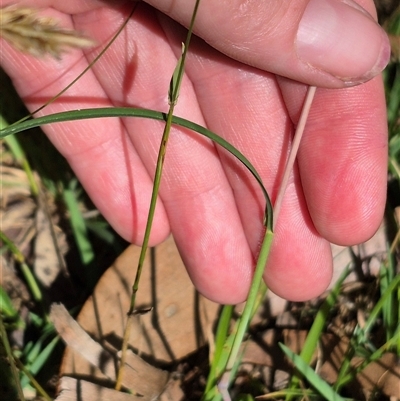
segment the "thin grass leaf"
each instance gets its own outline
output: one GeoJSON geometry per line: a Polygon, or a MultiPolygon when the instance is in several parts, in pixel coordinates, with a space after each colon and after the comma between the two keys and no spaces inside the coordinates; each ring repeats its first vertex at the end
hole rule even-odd
{"type": "MultiPolygon", "coordinates": [[[[400,106],[400,63],[395,66],[391,67],[394,69],[394,75],[392,83],[390,86],[390,90],[387,90],[386,94],[387,102],[387,115],[389,127],[390,129],[393,128],[396,123],[398,124],[397,120],[399,116],[400,110],[399,112],[400,106]]],[[[386,82],[389,78],[386,73],[386,82]]],[[[388,82],[386,87],[389,88],[388,82]]]]}
{"type": "Polygon", "coordinates": [[[223,351],[224,345],[228,337],[229,330],[232,316],[233,315],[234,307],[232,304],[223,306],[221,314],[218,320],[218,324],[215,337],[215,348],[213,358],[211,362],[210,371],[205,391],[203,392],[206,394],[210,391],[212,387],[216,385],[219,377],[222,373],[223,366],[220,366],[219,362],[223,351]]]}
{"type": "MultiPolygon", "coordinates": [[[[231,333],[225,338],[225,342],[221,345],[222,340],[222,336],[216,345],[213,359],[207,381],[207,385],[202,397],[202,401],[220,401],[228,397],[223,398],[220,381],[225,371],[226,371],[228,362],[239,327],[239,320],[235,322],[235,323],[231,333]]],[[[235,359],[233,367],[229,370],[229,374],[224,384],[225,386],[223,392],[227,393],[231,381],[236,375],[239,368],[242,354],[241,354],[235,359]]],[[[224,308],[231,307],[230,305],[228,306],[224,306],[224,308]]],[[[219,334],[215,335],[219,337],[219,334]]],[[[234,306],[232,306],[233,310],[234,306]]]]}
{"type": "Polygon", "coordinates": [[[183,57],[185,53],[185,46],[182,42],[182,49],[181,54],[170,82],[170,86],[168,94],[168,101],[169,105],[176,105],[179,95],[180,88],[182,80],[183,64],[184,60],[183,57]]]}
{"type": "Polygon", "coordinates": [[[39,328],[40,327],[44,327],[46,323],[46,320],[43,319],[43,317],[31,311],[29,313],[29,317],[30,323],[31,321],[33,325],[39,328]]]}
{"type": "Polygon", "coordinates": [[[52,339],[49,344],[48,344],[42,349],[40,351],[32,362],[29,366],[29,368],[26,368],[25,373],[27,372],[31,373],[22,377],[21,382],[21,386],[24,387],[30,382],[35,387],[36,381],[33,381],[32,378],[34,376],[39,372],[48,360],[60,340],[58,336],[52,339]]]}
{"type": "MultiPolygon", "coordinates": [[[[274,391],[270,393],[256,397],[256,401],[268,400],[272,399],[273,400],[286,396],[301,397],[301,400],[314,399],[320,400],[321,396],[313,390],[309,389],[284,389],[282,390],[274,391]]],[[[350,399],[343,398],[347,401],[350,401],[350,399]]],[[[355,401],[352,398],[351,401],[355,401]]]]}
{"type": "Polygon", "coordinates": [[[21,385],[19,379],[19,374],[17,369],[12,351],[7,335],[1,313],[0,315],[0,342],[1,340],[0,349],[0,355],[2,358],[5,356],[6,360],[6,364],[7,370],[2,366],[1,375],[4,381],[7,378],[4,376],[10,372],[10,383],[6,383],[2,381],[3,386],[7,385],[11,385],[13,390],[16,392],[15,396],[19,397],[14,401],[25,401],[25,399],[21,385]],[[3,351],[5,354],[3,357],[3,351]]]}
{"type": "Polygon", "coordinates": [[[344,401],[344,399],[332,389],[332,387],[326,382],[299,356],[294,353],[287,347],[283,344],[279,342],[279,346],[286,355],[294,364],[296,368],[308,381],[326,400],[331,401],[344,401]]]}
{"type": "Polygon", "coordinates": [[[315,317],[313,324],[310,329],[306,339],[302,350],[300,354],[301,358],[307,363],[310,363],[313,355],[318,345],[321,335],[323,331],[326,326],[327,320],[334,306],[341,291],[341,288],[345,279],[347,278],[351,271],[350,267],[348,265],[343,271],[334,286],[325,300],[322,304],[315,317]]]}
{"type": "Polygon", "coordinates": [[[32,169],[29,162],[26,157],[25,153],[19,143],[15,136],[11,136],[4,138],[5,142],[10,149],[14,156],[17,162],[21,165],[27,176],[31,191],[32,195],[36,197],[39,195],[39,188],[34,176],[32,169]]]}
{"type": "MultiPolygon", "coordinates": [[[[337,298],[340,293],[343,282],[348,276],[350,272],[349,266],[347,266],[342,273],[327,297],[316,314],[312,327],[310,329],[301,351],[300,356],[305,363],[309,364],[318,345],[322,331],[326,326],[327,320],[332,309],[336,302],[337,298]]],[[[298,387],[300,381],[298,376],[294,375],[291,380],[289,387],[291,389],[298,387]]],[[[291,400],[292,398],[289,394],[285,400],[291,400]]]]}
{"type": "Polygon", "coordinates": [[[69,182],[69,188],[64,188],[62,193],[64,201],[69,211],[69,217],[73,233],[79,252],[83,264],[87,266],[94,260],[95,254],[88,236],[86,225],[80,209],[77,197],[77,189],[78,181],[74,179],[69,182]]]}
{"type": "MultiPolygon", "coordinates": [[[[374,349],[373,345],[369,343],[369,334],[376,320],[387,300],[393,293],[395,291],[397,291],[400,283],[400,275],[397,275],[392,281],[386,289],[371,312],[365,324],[364,328],[357,327],[354,331],[353,337],[352,337],[339,370],[337,380],[334,386],[335,390],[339,391],[341,387],[353,379],[358,372],[365,368],[374,358],[378,359],[382,355],[379,351],[374,349]],[[365,354],[365,361],[362,365],[362,369],[360,370],[354,370],[351,366],[351,361],[353,357],[358,351],[359,354],[362,349],[367,351],[365,354]],[[368,346],[367,350],[365,346],[368,346]]],[[[392,338],[386,343],[395,345],[395,342],[391,343],[392,338]]],[[[399,326],[397,332],[399,332],[399,326]]],[[[382,350],[387,348],[381,348],[382,350]]]]}
{"type": "Polygon", "coordinates": [[[23,255],[14,243],[6,236],[4,232],[0,231],[0,239],[8,248],[13,255],[15,259],[20,265],[21,270],[24,276],[26,282],[30,290],[34,300],[40,304],[44,311],[43,299],[43,295],[41,291],[40,287],[35,278],[31,270],[25,261],[25,257],[23,255]]]}
{"type": "MultiPolygon", "coordinates": [[[[25,153],[19,143],[17,138],[14,136],[9,136],[4,139],[6,144],[10,149],[13,155],[16,160],[23,168],[27,176],[33,196],[37,197],[39,193],[39,189],[33,174],[33,172],[28,160],[27,159],[25,153]]],[[[9,125],[3,116],[0,116],[0,129],[4,129],[9,125]]]]}
{"type": "Polygon", "coordinates": [[[356,375],[360,373],[371,363],[381,358],[383,354],[399,343],[400,339],[400,328],[399,326],[396,332],[393,337],[377,350],[371,354],[371,355],[360,364],[356,367],[351,369],[347,369],[348,372],[344,375],[338,376],[337,380],[334,386],[334,390],[338,391],[344,386],[351,382],[355,379],[356,375]]]}
{"type": "Polygon", "coordinates": [[[389,170],[399,182],[400,180],[400,63],[395,64],[397,65],[391,67],[385,74],[386,88],[387,109],[389,132],[389,170]],[[393,76],[393,80],[389,85],[389,72],[392,71],[393,76]]]}
{"type": "Polygon", "coordinates": [[[11,320],[18,318],[18,313],[16,309],[15,309],[9,296],[5,290],[4,289],[2,285],[0,285],[0,315],[6,318],[7,319],[13,319],[11,320]]]}
{"type": "Polygon", "coordinates": [[[123,251],[124,247],[122,245],[118,244],[117,237],[116,233],[111,230],[109,223],[104,220],[100,220],[88,219],[85,215],[85,223],[87,230],[104,242],[108,247],[112,247],[115,251],[115,253],[119,254],[123,251]]]}
{"type": "MultiPolygon", "coordinates": [[[[385,329],[386,335],[386,342],[394,335],[399,323],[399,318],[398,313],[399,305],[397,301],[397,294],[394,290],[391,295],[387,299],[382,308],[383,325],[385,329]]],[[[387,253],[388,256],[386,264],[381,266],[379,274],[380,278],[380,290],[381,294],[384,294],[392,281],[393,281],[396,274],[396,267],[393,258],[388,248],[387,253]]]]}
{"type": "MultiPolygon", "coordinates": [[[[167,117],[165,113],[147,109],[122,107],[120,108],[97,108],[71,111],[56,113],[50,115],[24,121],[16,125],[12,125],[0,131],[0,139],[13,134],[44,125],[85,119],[115,117],[123,118],[130,117],[138,117],[162,121],[166,121],[167,117]]],[[[265,224],[272,232],[272,204],[266,189],[261,178],[252,164],[242,153],[223,138],[204,127],[200,125],[179,117],[173,116],[172,119],[173,124],[187,128],[204,136],[210,139],[222,147],[243,163],[259,184],[266,201],[266,212],[267,220],[265,224]]]]}
{"type": "MultiPolygon", "coordinates": [[[[237,323],[237,330],[234,336],[232,346],[225,346],[230,350],[228,360],[226,364],[225,371],[218,385],[218,387],[223,394],[226,393],[225,398],[228,398],[228,389],[233,379],[234,374],[239,362],[238,358],[245,334],[246,334],[250,321],[256,310],[256,305],[260,303],[266,290],[266,287],[262,280],[265,268],[272,244],[273,236],[273,232],[267,227],[261,247],[252,281],[247,299],[242,314],[237,323]]],[[[270,222],[273,222],[272,216],[270,222]]]]}
{"type": "Polygon", "coordinates": [[[27,366],[31,366],[42,352],[44,347],[44,345],[49,337],[54,334],[54,327],[50,324],[48,324],[44,327],[42,327],[41,334],[40,338],[34,343],[30,342],[26,345],[22,352],[21,357],[25,362],[27,366]]]}
{"type": "Polygon", "coordinates": [[[196,0],[190,23],[185,42],[184,45],[182,42],[182,48],[181,55],[179,59],[176,67],[170,82],[170,86],[168,95],[169,101],[170,106],[176,104],[178,99],[179,95],[180,88],[184,73],[185,64],[187,52],[189,48],[194,27],[194,25],[200,3],[200,0],[196,0]]]}
{"type": "Polygon", "coordinates": [[[359,337],[359,342],[363,342],[367,341],[369,334],[384,306],[388,300],[388,298],[392,296],[394,292],[398,290],[400,285],[400,275],[396,275],[393,279],[384,292],[372,310],[367,320],[363,329],[356,330],[359,337]]]}
{"type": "Polygon", "coordinates": [[[16,363],[19,368],[29,380],[30,383],[35,390],[47,401],[53,401],[52,399],[43,388],[30,372],[24,365],[23,363],[16,358],[16,363]]]}

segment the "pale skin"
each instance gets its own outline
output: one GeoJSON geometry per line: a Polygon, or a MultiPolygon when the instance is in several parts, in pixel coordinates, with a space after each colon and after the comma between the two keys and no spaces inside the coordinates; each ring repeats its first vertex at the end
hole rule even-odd
{"type": "MultiPolygon", "coordinates": [[[[274,200],[307,85],[319,85],[299,153],[297,164],[289,185],[278,222],[270,261],[264,277],[270,288],[280,296],[296,301],[309,299],[320,294],[330,282],[332,271],[331,242],[346,245],[359,243],[371,237],[381,223],[386,195],[387,138],[383,85],[379,75],[362,85],[349,87],[341,80],[298,63],[293,59],[290,36],[308,1],[298,1],[298,9],[281,7],[266,14],[264,24],[256,2],[216,2],[204,0],[200,9],[195,31],[218,50],[198,39],[192,43],[176,114],[206,126],[226,139],[242,151],[256,167],[274,200]],[[239,3],[259,17],[257,28],[252,25],[253,19],[239,16],[234,25],[225,23],[235,16],[235,8],[239,3]],[[251,41],[259,27],[270,27],[261,40],[251,41]],[[280,20],[289,28],[280,35],[282,27],[280,20]],[[237,58],[231,59],[219,51],[237,58]]],[[[192,281],[202,294],[221,303],[238,303],[246,298],[263,230],[264,201],[257,185],[245,169],[224,152],[196,134],[175,128],[171,134],[150,245],[161,243],[172,231],[192,281]]],[[[163,126],[153,121],[102,119],[56,125],[46,128],[47,135],[69,162],[99,209],[118,232],[129,241],[140,245],[143,238],[157,152],[163,126]]],[[[44,110],[43,114],[71,109],[125,105],[166,111],[168,86],[186,32],[178,23],[145,4],[140,4],[126,29],[97,65],[61,98],[44,110]]],[[[38,59],[18,52],[2,41],[0,61],[31,111],[62,89],[87,66],[98,51],[71,50],[58,61],[48,57],[38,59]]],[[[17,2],[2,0],[1,6],[14,3],[43,8],[43,13],[59,19],[63,27],[76,29],[96,40],[99,45],[106,43],[131,11],[132,2],[34,0],[17,2]]],[[[150,4],[182,23],[188,25],[193,5],[190,1],[154,1],[150,4]]],[[[358,2],[373,15],[372,1],[358,2]]]]}

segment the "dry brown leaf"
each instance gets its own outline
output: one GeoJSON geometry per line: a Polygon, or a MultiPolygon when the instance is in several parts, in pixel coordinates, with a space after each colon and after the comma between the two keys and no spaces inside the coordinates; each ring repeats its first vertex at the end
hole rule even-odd
{"type": "MultiPolygon", "coordinates": [[[[135,400],[142,401],[143,397],[138,397],[130,394],[124,393],[92,383],[87,381],[69,377],[62,377],[60,380],[60,393],[55,401],[111,401],[133,401],[135,400]]],[[[161,401],[174,401],[183,400],[184,395],[179,386],[179,383],[175,381],[170,381],[168,386],[159,399],[161,401]]]]}
{"type": "MultiPolygon", "coordinates": [[[[218,305],[207,300],[197,294],[188,276],[172,238],[157,247],[152,257],[153,249],[146,259],[135,306],[139,309],[154,307],[149,313],[138,315],[132,328],[130,344],[139,354],[148,356],[159,361],[168,362],[185,357],[207,342],[217,314],[218,305]]],[[[131,246],[122,254],[100,279],[91,298],[86,302],[77,319],[84,329],[102,342],[119,349],[130,301],[130,291],[136,272],[136,266],[140,251],[139,247],[131,246]]],[[[67,373],[72,366],[72,359],[67,350],[66,359],[70,361],[63,367],[67,373]]]]}
{"type": "Polygon", "coordinates": [[[29,53],[37,58],[48,54],[58,59],[67,48],[86,48],[94,46],[95,42],[75,31],[60,28],[56,20],[49,17],[42,17],[38,15],[38,11],[27,7],[20,7],[12,5],[0,9],[0,28],[1,36],[16,48],[21,51],[29,53]]]}
{"type": "Polygon", "coordinates": [[[2,208],[6,204],[22,198],[29,197],[31,196],[31,192],[28,178],[25,171],[19,167],[13,167],[4,165],[2,159],[2,163],[0,166],[0,180],[2,191],[1,189],[0,196],[2,208]]]}
{"type": "MultiPolygon", "coordinates": [[[[56,330],[69,347],[73,349],[84,358],[103,375],[103,378],[107,378],[113,383],[116,377],[115,364],[117,357],[110,352],[106,350],[89,336],[69,314],[64,306],[53,304],[51,308],[50,319],[53,323],[56,330]]],[[[136,394],[140,394],[142,401],[152,400],[159,396],[165,388],[168,378],[167,372],[155,368],[149,365],[138,356],[129,350],[126,361],[122,384],[126,388],[132,389],[136,394]]],[[[82,399],[86,399],[86,394],[82,399]]],[[[75,374],[78,372],[70,372],[75,374]]]]}
{"type": "Polygon", "coordinates": [[[20,167],[12,167],[0,165],[0,185],[1,189],[0,194],[0,213],[1,229],[15,244],[21,252],[25,255],[30,253],[30,243],[35,234],[34,223],[34,216],[36,204],[31,194],[29,182],[25,172],[20,167]]]}
{"type": "Polygon", "coordinates": [[[50,287],[53,283],[61,271],[66,272],[67,270],[65,265],[64,256],[68,249],[65,233],[57,226],[53,224],[51,213],[51,208],[43,193],[39,198],[39,204],[35,215],[36,233],[34,247],[35,260],[34,261],[34,271],[36,276],[43,286],[50,287]]]}
{"type": "MultiPolygon", "coordinates": [[[[385,353],[380,359],[368,365],[356,378],[366,392],[370,394],[379,388],[386,396],[399,400],[400,398],[400,362],[399,357],[393,353],[385,353]]],[[[354,358],[352,362],[355,366],[360,362],[360,358],[354,358]]]]}
{"type": "Polygon", "coordinates": [[[0,255],[0,284],[4,289],[10,297],[14,307],[16,310],[20,310],[21,305],[28,302],[31,297],[25,283],[19,278],[14,269],[10,259],[6,259],[3,255],[0,255]]]}
{"type": "MultiPolygon", "coordinates": [[[[372,362],[360,373],[355,377],[359,385],[352,386],[352,391],[362,391],[367,399],[371,398],[367,395],[378,389],[384,394],[389,397],[393,397],[400,400],[400,369],[399,358],[395,354],[387,352],[379,360],[372,362]]],[[[343,361],[348,348],[349,341],[345,336],[326,354],[327,358],[322,367],[320,374],[327,382],[332,383],[336,381],[338,373],[343,361]]],[[[358,366],[364,359],[355,356],[350,363],[354,367],[358,366]]]]}
{"type": "Polygon", "coordinates": [[[115,390],[83,380],[67,377],[62,377],[60,381],[60,393],[56,400],[57,401],[82,401],[80,400],[88,401],[126,401],[141,400],[142,398],[134,396],[130,394],[119,392],[115,390]]]}
{"type": "MultiPolygon", "coordinates": [[[[31,242],[34,238],[34,271],[41,284],[49,288],[61,270],[66,270],[63,257],[67,251],[67,247],[65,234],[50,220],[55,208],[51,201],[47,201],[44,194],[40,195],[39,202],[32,195],[29,181],[26,172],[20,167],[0,166],[0,183],[2,190],[0,194],[0,220],[2,224],[2,229],[13,241],[23,254],[31,254],[31,242]]],[[[40,178],[35,175],[36,182],[40,182],[40,178]]]]}
{"type": "MultiPolygon", "coordinates": [[[[140,354],[153,360],[167,362],[187,356],[209,340],[211,329],[217,315],[218,305],[204,299],[197,295],[184,267],[172,238],[171,238],[147,254],[137,300],[137,308],[144,309],[154,305],[155,309],[148,313],[138,316],[133,325],[129,345],[140,354]]],[[[108,349],[119,351],[130,300],[130,290],[134,279],[140,248],[132,245],[121,255],[102,277],[96,287],[92,296],[86,303],[78,316],[78,320],[82,327],[108,349]]],[[[61,368],[61,375],[80,375],[93,378],[99,376],[80,354],[71,348],[67,347],[61,368]]],[[[176,383],[171,378],[162,394],[162,400],[167,401],[181,399],[182,391],[179,387],[180,381],[176,383]]]]}

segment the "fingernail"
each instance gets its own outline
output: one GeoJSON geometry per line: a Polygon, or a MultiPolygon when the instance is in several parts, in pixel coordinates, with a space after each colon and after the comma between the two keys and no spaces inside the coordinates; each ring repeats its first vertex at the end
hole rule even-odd
{"type": "Polygon", "coordinates": [[[384,31],[364,9],[351,0],[310,0],[301,19],[296,37],[297,53],[299,58],[313,68],[321,70],[343,81],[346,85],[350,86],[365,82],[381,72],[388,63],[390,55],[390,46],[388,38],[384,31]]]}

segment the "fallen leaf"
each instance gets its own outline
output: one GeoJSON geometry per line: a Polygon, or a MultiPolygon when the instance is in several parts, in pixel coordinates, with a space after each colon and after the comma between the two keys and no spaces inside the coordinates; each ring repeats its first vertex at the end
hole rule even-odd
{"type": "MultiPolygon", "coordinates": [[[[103,375],[103,377],[109,379],[111,383],[115,382],[116,374],[117,356],[104,348],[90,337],[69,314],[64,306],[53,304],[51,308],[50,319],[53,323],[56,330],[67,345],[84,358],[103,375]]],[[[145,401],[154,399],[160,395],[164,389],[168,379],[167,372],[155,368],[151,366],[135,354],[129,351],[127,355],[125,368],[122,383],[123,387],[130,389],[141,396],[141,400],[145,401]]],[[[86,395],[82,398],[86,400],[86,395]]]]}
{"type": "Polygon", "coordinates": [[[34,244],[34,252],[35,256],[34,265],[34,271],[37,278],[44,287],[49,287],[53,284],[60,272],[66,273],[67,270],[65,265],[64,256],[68,249],[65,233],[57,226],[52,221],[51,205],[47,201],[44,193],[39,196],[39,200],[35,218],[36,234],[34,244]]]}
{"type": "Polygon", "coordinates": [[[83,380],[70,377],[62,377],[60,381],[60,393],[56,400],[57,401],[82,401],[80,400],[89,401],[126,401],[141,400],[144,398],[137,397],[130,394],[119,392],[115,390],[83,380]]]}

